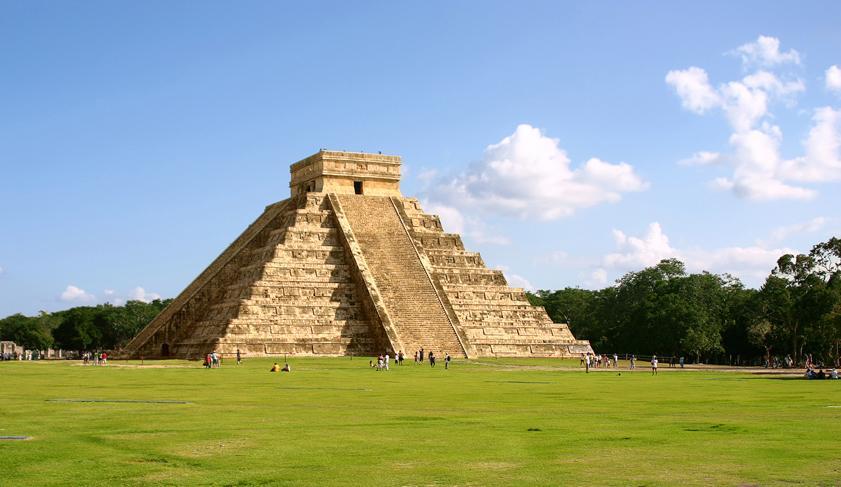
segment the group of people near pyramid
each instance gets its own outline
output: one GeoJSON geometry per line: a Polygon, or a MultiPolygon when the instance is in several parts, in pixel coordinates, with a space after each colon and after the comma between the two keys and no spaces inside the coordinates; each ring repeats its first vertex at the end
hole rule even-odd
{"type": "MultiPolygon", "coordinates": [[[[377,371],[390,370],[390,363],[392,359],[391,355],[387,352],[378,356],[375,363],[374,360],[369,361],[369,366],[376,369],[377,371]]],[[[424,359],[425,353],[423,347],[422,347],[414,353],[414,362],[416,365],[424,363],[424,359]]],[[[402,350],[394,354],[393,360],[395,365],[402,365],[405,358],[403,351],[402,350]]],[[[436,357],[431,350],[428,354],[428,360],[431,367],[435,367],[436,363],[436,357]]],[[[451,361],[451,356],[445,352],[444,365],[447,370],[451,361]]]]}

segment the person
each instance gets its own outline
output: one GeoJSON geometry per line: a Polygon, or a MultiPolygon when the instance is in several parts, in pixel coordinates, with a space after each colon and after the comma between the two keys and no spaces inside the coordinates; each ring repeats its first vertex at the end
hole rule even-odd
{"type": "Polygon", "coordinates": [[[236,364],[239,365],[241,364],[241,352],[239,348],[237,348],[236,351],[236,364]]]}
{"type": "Polygon", "coordinates": [[[618,370],[618,355],[619,354],[615,353],[613,355],[614,368],[617,368],[618,370]]]}
{"type": "Polygon", "coordinates": [[[205,358],[204,367],[208,369],[211,367],[211,358],[210,354],[207,354],[205,358]]]}
{"type": "Polygon", "coordinates": [[[423,364],[422,363],[424,362],[424,350],[422,346],[419,351],[419,363],[423,364]]]}
{"type": "Polygon", "coordinates": [[[389,369],[390,356],[388,352],[387,351],[384,357],[384,367],[387,372],[389,369]]]}
{"type": "Polygon", "coordinates": [[[448,354],[450,353],[445,353],[445,370],[447,370],[449,366],[450,360],[451,362],[451,356],[448,354]]]}
{"type": "Polygon", "coordinates": [[[281,372],[291,372],[291,366],[289,363],[285,363],[284,367],[281,370],[281,372]]]}
{"type": "Polygon", "coordinates": [[[414,353],[414,362],[416,366],[418,363],[418,352],[417,349],[414,353]]]}
{"type": "Polygon", "coordinates": [[[435,366],[435,357],[433,352],[431,350],[429,353],[429,358],[430,366],[433,367],[435,366]]]}
{"type": "Polygon", "coordinates": [[[211,368],[218,368],[218,357],[215,351],[211,352],[211,368]]]}
{"type": "Polygon", "coordinates": [[[586,354],[582,353],[580,355],[580,360],[579,367],[584,367],[585,365],[585,355],[586,354]]]}
{"type": "Polygon", "coordinates": [[[404,360],[404,354],[402,350],[400,350],[398,356],[398,365],[402,365],[402,364],[404,360]]]}
{"type": "Polygon", "coordinates": [[[107,362],[108,354],[105,352],[103,352],[101,356],[102,365],[107,366],[107,362]]]}
{"type": "Polygon", "coordinates": [[[585,373],[589,373],[590,366],[591,364],[591,360],[589,352],[586,354],[585,361],[585,373]]]}
{"type": "Polygon", "coordinates": [[[821,380],[822,380],[826,379],[826,375],[823,370],[824,369],[819,369],[819,371],[816,375],[816,379],[821,380]]]}
{"type": "Polygon", "coordinates": [[[278,372],[280,371],[280,367],[278,363],[276,362],[275,362],[272,367],[270,371],[271,372],[278,372]]]}
{"type": "Polygon", "coordinates": [[[383,369],[384,358],[383,355],[379,355],[377,361],[377,370],[380,371],[383,369]]]}
{"type": "Polygon", "coordinates": [[[685,363],[685,359],[684,356],[682,356],[679,358],[679,362],[680,368],[684,368],[685,363]]]}
{"type": "Polygon", "coordinates": [[[839,377],[838,373],[836,368],[833,368],[829,375],[829,379],[837,380],[839,377]]]}
{"type": "Polygon", "coordinates": [[[632,354],[629,363],[630,361],[629,369],[633,370],[634,368],[635,370],[635,363],[636,359],[634,354],[632,354]]]}
{"type": "Polygon", "coordinates": [[[657,375],[658,361],[656,355],[653,355],[651,361],[652,375],[657,375]]]}
{"type": "Polygon", "coordinates": [[[674,356],[670,356],[669,361],[669,366],[670,368],[674,368],[675,364],[675,358],[674,356]]]}

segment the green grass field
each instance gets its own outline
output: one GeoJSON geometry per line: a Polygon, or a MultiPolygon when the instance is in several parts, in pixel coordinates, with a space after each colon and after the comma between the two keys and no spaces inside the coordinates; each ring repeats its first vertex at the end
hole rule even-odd
{"type": "Polygon", "coordinates": [[[194,362],[168,361],[165,367],[128,367],[119,362],[107,367],[80,366],[77,362],[0,362],[0,436],[27,435],[27,441],[0,441],[0,485],[144,485],[149,484],[200,485],[702,485],[780,484],[841,485],[841,381],[814,381],[726,372],[666,371],[654,378],[645,371],[583,373],[575,363],[549,360],[489,360],[454,363],[451,370],[408,364],[383,373],[368,369],[368,358],[295,359],[292,374],[268,373],[272,361],[255,360],[207,371],[194,362]],[[153,403],[108,401],[183,401],[153,403]]]}

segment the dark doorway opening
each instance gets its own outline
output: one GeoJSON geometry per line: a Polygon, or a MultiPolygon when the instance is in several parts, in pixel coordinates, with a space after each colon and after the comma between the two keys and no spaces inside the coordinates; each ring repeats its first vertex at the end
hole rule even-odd
{"type": "Polygon", "coordinates": [[[355,194],[360,195],[364,194],[363,193],[363,182],[361,181],[354,181],[354,188],[355,194]]]}
{"type": "Polygon", "coordinates": [[[170,355],[170,351],[168,343],[163,343],[161,347],[161,356],[163,357],[167,357],[170,355]]]}

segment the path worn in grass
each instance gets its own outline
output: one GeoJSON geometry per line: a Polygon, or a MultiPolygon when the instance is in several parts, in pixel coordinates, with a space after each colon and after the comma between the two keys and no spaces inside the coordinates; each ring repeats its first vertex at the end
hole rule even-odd
{"type": "Polygon", "coordinates": [[[0,363],[0,381],[6,394],[0,404],[0,436],[30,436],[30,441],[0,441],[0,467],[4,482],[15,485],[85,483],[95,485],[185,484],[234,485],[526,485],[593,484],[638,485],[837,484],[840,478],[841,381],[776,380],[765,376],[718,372],[664,373],[652,378],[646,371],[588,374],[550,360],[456,363],[449,371],[410,364],[380,373],[367,369],[368,359],[293,359],[293,374],[268,373],[272,361],[251,361],[208,371],[191,362],[167,362],[177,367],[77,367],[70,363],[0,363]]]}

